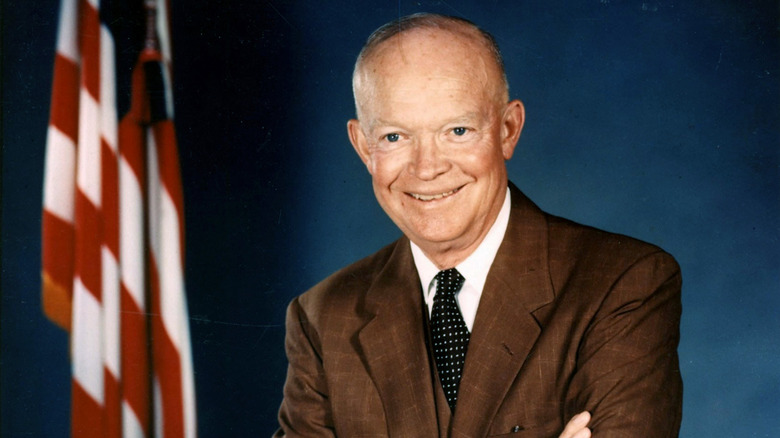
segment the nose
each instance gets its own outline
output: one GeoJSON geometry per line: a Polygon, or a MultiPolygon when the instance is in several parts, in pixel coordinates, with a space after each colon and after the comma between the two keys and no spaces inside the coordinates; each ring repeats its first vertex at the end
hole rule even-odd
{"type": "Polygon", "coordinates": [[[449,170],[450,164],[446,156],[442,153],[442,149],[435,138],[431,137],[423,138],[416,142],[409,167],[409,172],[421,180],[432,180],[449,170]]]}

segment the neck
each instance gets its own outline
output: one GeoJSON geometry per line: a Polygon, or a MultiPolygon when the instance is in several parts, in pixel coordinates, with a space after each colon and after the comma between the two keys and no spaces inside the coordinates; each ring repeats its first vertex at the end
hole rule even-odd
{"type": "Polygon", "coordinates": [[[475,239],[470,239],[470,243],[465,245],[454,242],[414,242],[422,250],[426,257],[434,263],[439,270],[444,270],[453,268],[465,260],[473,253],[474,253],[485,238],[495,222],[499,212],[496,212],[489,224],[489,226],[485,227],[475,239]]]}
{"type": "Polygon", "coordinates": [[[459,264],[465,260],[473,252],[473,248],[467,251],[460,251],[456,252],[450,251],[442,251],[434,253],[427,250],[421,247],[426,256],[436,265],[439,270],[444,270],[456,267],[459,264]]]}

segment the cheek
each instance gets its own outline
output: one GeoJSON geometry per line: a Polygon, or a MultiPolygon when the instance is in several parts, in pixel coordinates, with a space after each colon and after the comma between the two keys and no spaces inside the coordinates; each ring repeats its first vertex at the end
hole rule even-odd
{"type": "Polygon", "coordinates": [[[405,167],[405,163],[402,154],[397,153],[375,152],[372,156],[370,162],[369,170],[374,180],[375,184],[382,185],[389,185],[399,177],[405,167]]]}
{"type": "Polygon", "coordinates": [[[477,176],[492,173],[495,168],[504,165],[503,153],[500,147],[497,147],[495,143],[485,142],[484,143],[476,144],[461,156],[462,167],[465,172],[477,176]]]}
{"type": "Polygon", "coordinates": [[[463,168],[464,172],[468,174],[475,180],[479,182],[479,186],[484,190],[492,190],[495,185],[500,183],[502,176],[506,174],[505,167],[505,163],[501,157],[492,156],[484,157],[480,160],[475,160],[463,168]]]}

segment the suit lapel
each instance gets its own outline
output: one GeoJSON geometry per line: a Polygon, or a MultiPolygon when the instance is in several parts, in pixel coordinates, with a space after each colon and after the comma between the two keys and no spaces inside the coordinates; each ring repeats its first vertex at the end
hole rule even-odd
{"type": "Polygon", "coordinates": [[[402,237],[398,242],[390,258],[376,277],[366,295],[366,311],[370,319],[360,332],[358,338],[364,362],[378,390],[384,406],[390,436],[438,436],[438,429],[430,367],[425,343],[422,300],[418,278],[407,239],[402,237]]]}
{"type": "Polygon", "coordinates": [[[458,406],[453,419],[453,436],[484,436],[507,392],[520,371],[525,360],[540,334],[540,327],[531,313],[554,300],[548,265],[548,232],[547,223],[542,212],[516,188],[510,184],[512,204],[508,228],[490,271],[480,301],[472,333],[459,392],[458,406]]]}

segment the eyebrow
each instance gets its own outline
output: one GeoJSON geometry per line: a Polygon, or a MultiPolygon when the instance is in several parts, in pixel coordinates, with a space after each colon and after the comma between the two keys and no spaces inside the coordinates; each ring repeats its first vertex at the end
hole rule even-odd
{"type": "Polygon", "coordinates": [[[373,130],[375,128],[380,125],[388,126],[389,125],[395,125],[395,124],[388,121],[386,121],[382,119],[372,119],[370,123],[368,125],[369,130],[373,130]]]}
{"type": "Polygon", "coordinates": [[[472,111],[452,119],[444,124],[450,124],[475,120],[480,120],[484,118],[481,113],[472,111]]]}
{"type": "MultiPolygon", "coordinates": [[[[475,111],[471,111],[461,115],[457,116],[442,123],[442,126],[474,121],[475,120],[482,120],[484,119],[483,115],[479,112],[475,111]]],[[[367,126],[369,132],[373,131],[377,126],[396,126],[400,128],[402,127],[402,125],[381,119],[373,119],[367,126]]]]}

